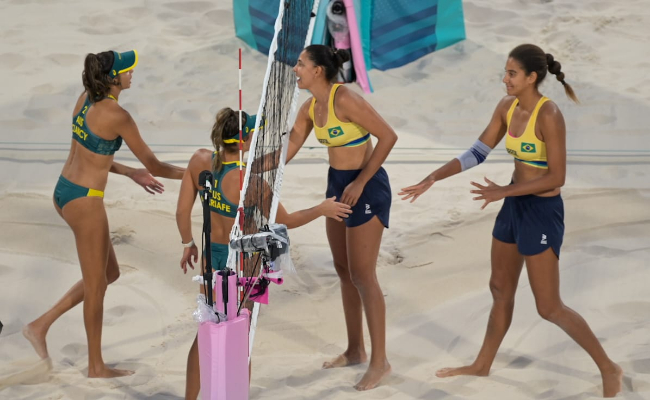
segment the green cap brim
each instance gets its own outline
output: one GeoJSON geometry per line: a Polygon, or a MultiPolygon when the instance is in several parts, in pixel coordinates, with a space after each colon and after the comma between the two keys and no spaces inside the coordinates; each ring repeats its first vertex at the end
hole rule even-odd
{"type": "MultiPolygon", "coordinates": [[[[246,116],[246,122],[242,128],[242,141],[246,141],[249,135],[254,132],[257,118],[257,115],[250,115],[244,112],[246,116]]],[[[235,143],[239,142],[239,136],[238,134],[233,138],[224,140],[224,143],[228,144],[231,143],[235,143]]],[[[260,128],[263,128],[265,121],[264,117],[260,122],[260,128]]]]}
{"type": "Polygon", "coordinates": [[[131,70],[135,68],[138,63],[138,54],[136,50],[133,50],[125,52],[119,53],[114,51],[114,60],[113,65],[109,74],[110,77],[113,78],[120,74],[131,70]]]}
{"type": "Polygon", "coordinates": [[[257,115],[251,115],[247,114],[247,120],[245,125],[243,128],[243,134],[244,138],[247,138],[249,134],[253,133],[255,129],[256,119],[257,121],[257,115]]]}

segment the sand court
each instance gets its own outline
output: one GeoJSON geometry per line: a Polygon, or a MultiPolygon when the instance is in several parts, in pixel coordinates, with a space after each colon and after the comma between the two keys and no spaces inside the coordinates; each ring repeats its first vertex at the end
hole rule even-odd
{"type": "MultiPolygon", "coordinates": [[[[321,371],[321,363],[345,350],[346,338],[338,282],[321,219],[291,232],[293,262],[298,272],[271,291],[271,305],[261,310],[254,348],[251,399],[595,399],[602,394],[601,380],[594,362],[562,330],[538,316],[525,269],[519,281],[514,318],[488,377],[435,378],[436,369],[470,363],[482,343],[491,303],[489,288],[491,232],[500,202],[483,209],[472,199],[470,182],[488,178],[500,184],[509,183],[513,164],[502,143],[481,166],[437,184],[413,204],[402,202],[396,194],[468,148],[485,127],[504,90],[501,81],[507,53],[519,43],[531,42],[554,54],[582,103],[575,106],[565,97],[560,84],[548,78],[540,90],[558,104],[566,119],[568,158],[564,198],[566,231],[560,261],[560,287],[564,302],[585,317],[611,358],[625,370],[623,399],[650,399],[650,305],[648,260],[650,253],[650,138],[647,128],[650,103],[649,55],[643,52],[650,24],[646,1],[551,1],[473,0],[463,2],[468,39],[395,70],[369,72],[376,93],[364,96],[400,136],[386,163],[393,196],[389,230],[384,231],[377,269],[387,307],[387,350],[394,374],[375,390],[358,394],[353,388],[367,365],[321,371]]],[[[63,3],[8,1],[0,3],[0,73],[4,78],[0,98],[0,319],[4,325],[0,340],[0,399],[181,399],[184,392],[186,355],[197,329],[192,317],[198,287],[178,268],[182,250],[174,217],[180,183],[164,179],[165,194],[152,196],[123,176],[110,176],[104,200],[121,276],[107,291],[104,309],[103,348],[107,365],[137,371],[132,377],[100,381],[86,379],[87,353],[81,306],[74,308],[53,325],[48,334],[49,361],[40,361],[21,331],[24,326],[51,306],[81,276],[72,233],[52,207],[52,191],[69,151],[71,107],[82,90],[81,75],[85,53],[136,48],[141,56],[130,89],[120,97],[120,104],[132,114],[144,139],[162,161],[184,166],[197,148],[210,146],[209,133],[217,109],[237,105],[237,50],[244,46],[244,109],[257,109],[267,58],[248,48],[235,37],[231,2],[113,1],[110,10],[103,5],[75,0],[63,3]]],[[[320,202],[326,190],[327,152],[312,136],[285,171],[282,202],[290,212],[320,202]]],[[[139,163],[125,145],[114,160],[135,167],[139,163]]],[[[194,207],[193,232],[198,237],[201,224],[200,207],[194,207]]]]}

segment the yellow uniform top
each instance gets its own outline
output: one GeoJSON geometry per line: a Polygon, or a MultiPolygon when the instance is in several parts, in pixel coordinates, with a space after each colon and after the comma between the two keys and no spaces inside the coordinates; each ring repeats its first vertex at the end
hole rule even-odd
{"type": "Polygon", "coordinates": [[[510,124],[514,110],[519,102],[516,98],[507,114],[507,122],[506,149],[508,153],[514,156],[516,160],[531,166],[544,169],[548,169],[547,161],[546,146],[545,142],[537,138],[535,131],[536,120],[541,106],[550,99],[542,97],[538,102],[533,111],[522,135],[517,137],[513,136],[510,130],[510,124]]]}
{"type": "Polygon", "coordinates": [[[369,132],[359,125],[353,122],[343,122],[338,119],[335,113],[334,106],[334,98],[336,91],[342,84],[334,84],[329,97],[328,112],[327,122],[324,127],[320,127],[315,123],[314,112],[315,98],[313,98],[309,109],[310,118],[312,119],[316,136],[319,142],[329,147],[355,147],[365,144],[370,138],[369,132]]]}

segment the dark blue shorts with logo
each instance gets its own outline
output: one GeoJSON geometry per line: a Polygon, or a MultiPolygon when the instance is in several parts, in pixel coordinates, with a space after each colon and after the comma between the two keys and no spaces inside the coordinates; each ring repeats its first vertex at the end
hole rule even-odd
{"type": "MultiPolygon", "coordinates": [[[[376,215],[385,227],[388,228],[391,202],[391,190],[388,175],[382,166],[376,173],[367,183],[362,193],[348,218],[344,219],[345,223],[347,227],[354,227],[359,226],[369,221],[376,215]]],[[[328,182],[326,196],[328,198],[335,196],[337,201],[340,201],[342,193],[348,185],[357,178],[361,170],[338,170],[330,167],[328,173],[328,182]]]]}
{"type": "Polygon", "coordinates": [[[562,197],[559,195],[547,197],[528,195],[506,198],[496,220],[493,232],[493,237],[500,241],[507,243],[516,243],[520,254],[527,256],[537,255],[551,247],[559,259],[564,232],[564,209],[562,197]]]}

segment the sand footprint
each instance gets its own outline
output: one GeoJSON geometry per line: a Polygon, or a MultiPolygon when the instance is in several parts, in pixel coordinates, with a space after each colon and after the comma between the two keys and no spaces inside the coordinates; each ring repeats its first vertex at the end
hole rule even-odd
{"type": "Polygon", "coordinates": [[[119,305],[121,306],[116,306],[109,309],[105,311],[105,315],[108,316],[119,318],[123,317],[132,313],[136,311],[135,307],[128,305],[119,305]]]}
{"type": "Polygon", "coordinates": [[[452,237],[441,232],[432,232],[429,236],[428,240],[443,241],[447,242],[448,241],[454,241],[453,237],[452,237]]]}
{"type": "Polygon", "coordinates": [[[61,352],[65,357],[60,363],[67,366],[75,366],[77,362],[85,360],[87,356],[87,348],[86,344],[78,343],[73,343],[65,345],[61,350],[61,352]]]}
{"type": "Polygon", "coordinates": [[[383,258],[387,258],[387,263],[390,265],[396,265],[402,263],[404,260],[404,256],[399,248],[393,248],[388,251],[389,252],[384,252],[382,253],[390,255],[387,257],[381,257],[383,258]]]}
{"type": "MultiPolygon", "coordinates": [[[[157,371],[152,367],[143,363],[133,362],[119,362],[117,363],[106,363],[109,368],[134,371],[134,374],[117,378],[103,379],[89,379],[79,383],[90,389],[107,389],[132,388],[150,383],[157,376],[157,371]]],[[[102,390],[98,390],[100,396],[94,397],[87,395],[84,399],[102,399],[106,398],[106,392],[102,390]]],[[[147,398],[154,399],[165,398],[154,395],[153,397],[146,396],[147,398]]],[[[88,369],[84,368],[82,371],[84,376],[87,375],[88,369]]]]}
{"type": "Polygon", "coordinates": [[[533,360],[527,357],[522,356],[518,356],[513,359],[507,365],[508,368],[519,369],[523,369],[533,363],[533,360]]]}
{"type": "Polygon", "coordinates": [[[125,274],[129,274],[138,270],[138,269],[130,265],[126,264],[119,264],[119,267],[121,275],[124,276],[125,274]]]}
{"type": "Polygon", "coordinates": [[[121,244],[125,243],[127,244],[131,242],[131,240],[135,233],[133,229],[128,226],[122,226],[110,232],[111,243],[115,246],[121,244]]]}
{"type": "Polygon", "coordinates": [[[321,372],[326,370],[319,369],[315,369],[309,370],[305,368],[305,369],[296,372],[285,378],[286,386],[295,388],[302,387],[307,387],[313,384],[313,382],[317,381],[323,377],[323,372],[321,372]],[[306,373],[305,371],[310,371],[306,373]]]}
{"type": "Polygon", "coordinates": [[[121,323],[125,318],[134,313],[137,310],[133,307],[128,305],[121,305],[119,306],[113,307],[105,311],[104,315],[104,319],[103,326],[112,326],[121,323]]]}
{"type": "MultiPolygon", "coordinates": [[[[624,372],[623,381],[623,388],[622,393],[630,392],[631,393],[644,393],[650,389],[650,383],[646,382],[646,381],[628,376],[625,375],[627,370],[623,367],[624,372]]],[[[633,366],[636,361],[632,361],[633,366]]]]}
{"type": "Polygon", "coordinates": [[[630,366],[623,365],[622,367],[624,371],[629,371],[641,374],[650,374],[650,358],[643,359],[638,359],[629,361],[630,366]]]}

